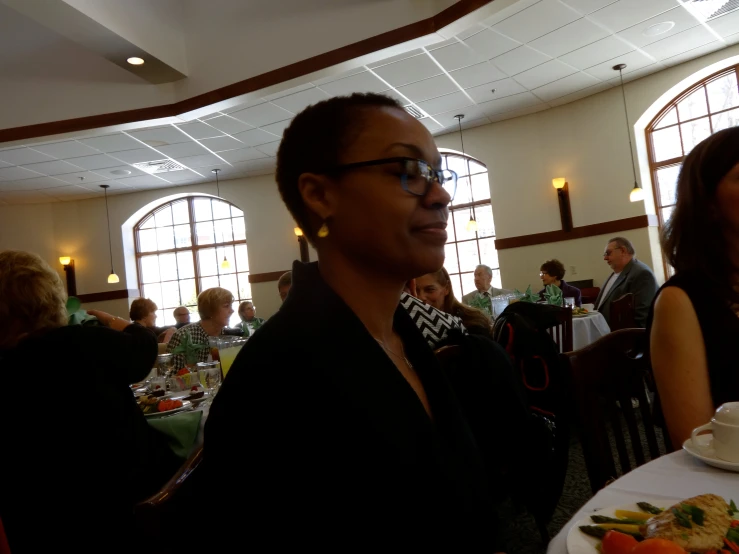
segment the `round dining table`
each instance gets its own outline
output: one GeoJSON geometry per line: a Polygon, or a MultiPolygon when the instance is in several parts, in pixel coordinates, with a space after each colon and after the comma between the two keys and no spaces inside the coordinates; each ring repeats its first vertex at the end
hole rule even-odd
{"type": "Polygon", "coordinates": [[[590,313],[584,316],[573,316],[572,324],[573,338],[573,349],[578,350],[584,348],[610,332],[610,327],[601,313],[590,313]]]}
{"type": "Polygon", "coordinates": [[[667,504],[669,500],[684,499],[703,494],[712,493],[739,502],[739,473],[722,470],[707,465],[682,450],[661,457],[637,468],[601,490],[583,506],[550,542],[547,554],[567,554],[566,539],[571,527],[577,522],[598,510],[614,506],[633,503],[647,499],[665,499],[667,504]]]}

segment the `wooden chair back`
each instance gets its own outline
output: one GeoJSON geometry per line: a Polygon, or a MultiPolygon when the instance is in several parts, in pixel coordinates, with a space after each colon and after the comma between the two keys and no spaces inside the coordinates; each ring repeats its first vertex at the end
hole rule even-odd
{"type": "Polygon", "coordinates": [[[572,308],[562,308],[556,313],[557,324],[547,329],[548,332],[559,349],[560,353],[572,352],[573,348],[572,313],[572,308]]]}
{"type": "Polygon", "coordinates": [[[6,534],[1,519],[0,520],[0,554],[11,554],[10,548],[8,543],[6,534]]]}
{"type": "Polygon", "coordinates": [[[647,352],[648,336],[645,329],[625,329],[610,333],[585,348],[565,355],[569,363],[574,400],[580,426],[585,460],[593,494],[604,487],[608,482],[661,455],[651,407],[646,392],[646,383],[651,376],[647,352]],[[644,431],[647,447],[645,453],[640,432],[640,426],[644,431]],[[638,400],[638,407],[632,406],[632,399],[638,400]],[[620,467],[619,473],[616,467],[616,456],[620,467]],[[631,448],[627,448],[627,438],[631,448]],[[616,454],[612,451],[615,444],[616,454]]]}
{"type": "Polygon", "coordinates": [[[600,291],[600,287],[586,287],[581,289],[581,295],[582,303],[585,304],[591,303],[595,303],[596,300],[600,291]]]}
{"type": "Polygon", "coordinates": [[[611,302],[610,313],[610,327],[612,331],[636,327],[635,318],[635,302],[633,293],[627,293],[616,300],[611,302]]]}

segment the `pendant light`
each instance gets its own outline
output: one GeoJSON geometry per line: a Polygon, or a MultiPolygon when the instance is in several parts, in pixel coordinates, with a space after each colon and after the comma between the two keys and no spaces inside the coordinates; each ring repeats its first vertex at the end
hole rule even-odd
{"type": "MultiPolygon", "coordinates": [[[[220,265],[221,269],[226,270],[230,270],[231,266],[224,251],[224,256],[223,260],[220,265]]],[[[219,179],[218,175],[221,169],[212,169],[212,173],[216,174],[217,195],[220,199],[219,179]]]]}
{"type": "Polygon", "coordinates": [[[112,252],[112,246],[110,228],[109,211],[108,209],[107,192],[109,185],[105,184],[100,186],[104,191],[105,198],[106,212],[107,225],[108,229],[109,247],[110,262],[111,270],[107,280],[109,284],[119,283],[119,277],[115,273],[113,269],[112,252]]]}
{"type": "Polygon", "coordinates": [[[637,179],[636,168],[633,151],[633,147],[631,137],[631,132],[629,126],[629,122],[622,71],[627,67],[626,64],[619,64],[612,67],[612,69],[619,72],[620,78],[626,124],[630,152],[634,179],[634,187],[631,191],[630,196],[630,202],[638,202],[644,200],[644,191],[637,179]]]}
{"type": "MultiPolygon", "coordinates": [[[[472,200],[472,193],[469,161],[465,154],[461,122],[461,120],[465,117],[462,113],[454,116],[458,121],[462,153],[465,155],[465,161],[467,165],[468,184],[470,195],[470,200],[472,200]]],[[[474,214],[472,206],[470,206],[470,218],[465,228],[469,232],[477,232],[478,228],[478,225],[474,217],[474,214]]]]}

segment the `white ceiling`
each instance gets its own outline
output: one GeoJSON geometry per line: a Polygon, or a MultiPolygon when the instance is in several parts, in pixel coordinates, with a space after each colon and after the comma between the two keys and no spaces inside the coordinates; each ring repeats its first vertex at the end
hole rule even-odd
{"type": "Polygon", "coordinates": [[[447,41],[414,50],[340,74],[272,94],[257,101],[204,115],[195,121],[103,135],[92,131],[67,140],[16,146],[0,150],[0,202],[8,204],[77,200],[100,195],[99,183],[111,184],[111,194],[213,181],[212,169],[222,169],[221,179],[272,173],[281,134],[294,115],[307,106],[331,96],[370,91],[388,94],[424,113],[421,121],[434,135],[448,132],[456,125],[455,114],[464,113],[466,127],[494,122],[561,105],[617,85],[618,75],[611,66],[626,62],[625,80],[637,78],[739,42],[739,10],[705,23],[677,0],[519,0],[486,20],[480,21],[447,41]],[[151,176],[129,164],[172,158],[187,169],[151,176]],[[656,37],[644,33],[649,27],[662,22],[674,22],[674,28],[656,37]]]}

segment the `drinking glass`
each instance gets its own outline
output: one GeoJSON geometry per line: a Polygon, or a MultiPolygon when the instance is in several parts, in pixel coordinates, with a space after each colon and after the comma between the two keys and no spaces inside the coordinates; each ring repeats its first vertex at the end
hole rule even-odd
{"type": "Polygon", "coordinates": [[[574,308],[575,306],[575,301],[574,297],[565,297],[564,299],[565,307],[574,308]]]}
{"type": "Polygon", "coordinates": [[[215,394],[221,383],[221,368],[217,366],[215,367],[210,367],[199,370],[199,376],[201,384],[208,390],[209,397],[207,402],[210,404],[213,400],[215,394]]]}
{"type": "Polygon", "coordinates": [[[219,352],[221,367],[223,375],[223,378],[225,378],[240,350],[247,341],[247,339],[241,338],[231,337],[231,340],[227,342],[222,340],[222,341],[219,347],[219,352]]]}

